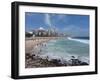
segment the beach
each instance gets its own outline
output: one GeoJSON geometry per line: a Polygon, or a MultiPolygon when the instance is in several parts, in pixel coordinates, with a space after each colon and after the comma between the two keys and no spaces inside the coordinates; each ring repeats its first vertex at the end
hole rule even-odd
{"type": "Polygon", "coordinates": [[[75,66],[84,65],[88,65],[88,63],[80,60],[74,56],[72,55],[70,59],[65,60],[65,58],[54,56],[59,53],[59,50],[62,51],[64,51],[57,48],[57,47],[56,45],[56,49],[52,50],[55,51],[53,50],[58,50],[58,52],[53,55],[51,53],[51,57],[50,54],[45,54],[44,50],[49,51],[49,50],[51,51],[49,48],[48,50],[48,44],[50,48],[50,45],[49,45],[51,41],[55,41],[61,39],[63,39],[63,37],[35,37],[33,38],[26,38],[25,41],[25,55],[26,53],[25,58],[25,68],[29,68],[40,67],[50,67],[65,66],[75,66]]]}
{"type": "Polygon", "coordinates": [[[50,40],[59,39],[59,37],[33,37],[33,38],[27,38],[25,39],[25,53],[32,53],[34,51],[33,49],[36,48],[38,46],[38,47],[44,45],[44,43],[45,43],[51,40],[50,40]],[[33,50],[33,51],[32,51],[33,50]]]}
{"type": "Polygon", "coordinates": [[[46,44],[46,43],[51,40],[59,39],[59,37],[37,37],[33,38],[26,38],[25,43],[25,55],[26,53],[25,58],[25,66],[26,68],[41,67],[57,66],[61,66],[63,65],[57,62],[58,61],[60,60],[54,59],[52,61],[48,61],[48,57],[43,58],[39,56],[41,55],[40,51],[41,53],[41,48],[47,45],[46,44]]]}

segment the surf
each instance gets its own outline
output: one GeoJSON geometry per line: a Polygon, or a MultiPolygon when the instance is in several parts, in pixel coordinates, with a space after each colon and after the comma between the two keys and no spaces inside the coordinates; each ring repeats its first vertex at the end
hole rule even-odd
{"type": "Polygon", "coordinates": [[[68,36],[68,40],[72,40],[75,41],[86,44],[89,44],[89,40],[85,39],[77,39],[69,37],[68,36]]]}

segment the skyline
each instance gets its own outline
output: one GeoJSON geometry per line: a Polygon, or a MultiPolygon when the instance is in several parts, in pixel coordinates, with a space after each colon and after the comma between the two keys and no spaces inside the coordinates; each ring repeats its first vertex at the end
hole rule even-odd
{"type": "Polygon", "coordinates": [[[89,16],[87,15],[76,15],[66,14],[62,14],[46,13],[39,13],[29,12],[25,12],[25,29],[26,31],[30,31],[34,29],[39,29],[37,28],[44,27],[42,28],[46,29],[54,28],[59,32],[65,33],[72,36],[80,36],[89,37],[89,16]]]}

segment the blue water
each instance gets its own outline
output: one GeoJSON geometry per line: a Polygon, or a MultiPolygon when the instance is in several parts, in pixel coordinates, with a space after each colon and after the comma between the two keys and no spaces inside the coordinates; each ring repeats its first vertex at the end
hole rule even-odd
{"type": "Polygon", "coordinates": [[[43,49],[43,54],[46,55],[47,55],[51,58],[61,58],[67,60],[71,59],[71,56],[76,56],[74,57],[82,60],[82,61],[90,63],[89,62],[89,40],[85,39],[74,39],[70,38],[68,39],[64,39],[52,40],[48,42],[46,47],[44,48],[43,49]]]}

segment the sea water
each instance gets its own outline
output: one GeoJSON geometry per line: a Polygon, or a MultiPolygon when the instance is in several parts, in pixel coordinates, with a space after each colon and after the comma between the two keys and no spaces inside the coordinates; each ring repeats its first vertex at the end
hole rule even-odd
{"type": "Polygon", "coordinates": [[[50,57],[51,58],[57,58],[66,60],[70,60],[72,57],[73,55],[76,59],[77,58],[82,61],[85,62],[89,63],[89,40],[87,39],[78,39],[74,38],[76,39],[70,38],[66,38],[62,39],[52,40],[47,43],[46,47],[42,48],[43,52],[42,50],[43,55],[46,55],[50,57]]]}

